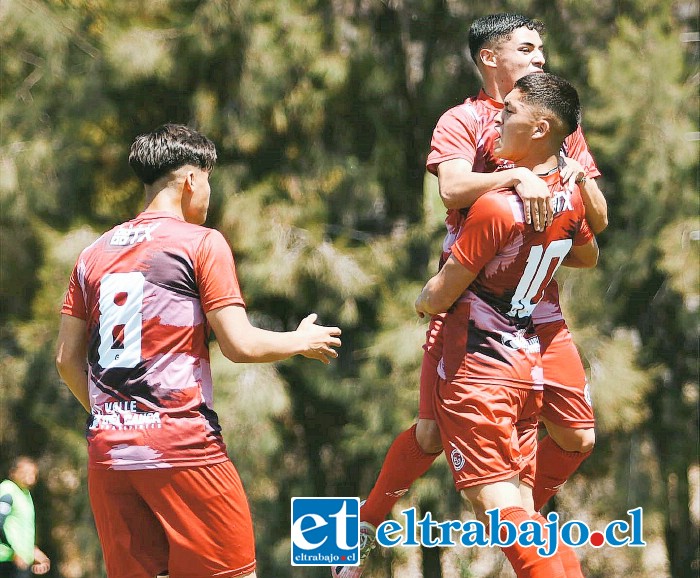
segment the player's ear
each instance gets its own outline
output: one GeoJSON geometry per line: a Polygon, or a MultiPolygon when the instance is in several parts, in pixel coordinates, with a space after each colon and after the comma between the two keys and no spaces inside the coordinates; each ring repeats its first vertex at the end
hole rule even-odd
{"type": "Polygon", "coordinates": [[[491,49],[485,48],[481,48],[478,55],[480,62],[486,67],[494,68],[497,66],[496,61],[496,57],[495,52],[491,49]]]}
{"type": "Polygon", "coordinates": [[[183,182],[184,191],[191,194],[194,189],[194,184],[195,176],[194,171],[187,171],[185,175],[184,184],[183,182]]]}
{"type": "Polygon", "coordinates": [[[551,126],[549,121],[545,118],[540,118],[534,126],[533,135],[533,139],[539,139],[543,138],[548,135],[551,131],[551,126]]]}

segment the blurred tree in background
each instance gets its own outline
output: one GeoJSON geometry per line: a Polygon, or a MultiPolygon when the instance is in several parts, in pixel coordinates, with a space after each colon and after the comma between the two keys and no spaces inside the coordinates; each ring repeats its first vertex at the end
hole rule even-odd
{"type": "MultiPolygon", "coordinates": [[[[212,347],[219,412],[232,456],[249,491],[256,524],[260,576],[327,576],[327,570],[289,567],[289,499],[294,496],[367,495],[393,437],[414,421],[424,325],[414,320],[413,301],[425,279],[435,270],[444,214],[433,177],[425,177],[424,166],[433,126],[442,112],[477,91],[480,82],[467,50],[467,30],[473,18],[492,12],[519,11],[545,20],[548,69],[571,80],[583,94],[585,131],[604,177],[600,180],[610,206],[610,228],[601,235],[602,260],[596,271],[561,273],[566,314],[590,372],[598,420],[597,449],[554,502],[562,516],[602,524],[639,505],[645,508],[645,550],[582,548],[580,552],[588,576],[685,577],[697,572],[700,475],[698,456],[698,308],[700,304],[698,174],[698,23],[695,3],[639,0],[484,1],[476,5],[448,0],[166,0],[143,2],[108,0],[4,0],[0,10],[0,471],[17,452],[41,458],[43,484],[36,492],[40,542],[55,563],[50,576],[90,578],[104,574],[86,493],[84,413],[55,375],[52,358],[59,306],[75,257],[103,230],[141,210],[142,192],[125,161],[134,136],[169,121],[193,125],[216,141],[220,160],[213,174],[209,225],[220,228],[230,240],[254,323],[271,329],[291,329],[310,311],[343,328],[342,356],[328,368],[298,359],[272,366],[230,364],[212,347]]],[[[384,551],[372,558],[367,578],[508,576],[500,558],[484,551],[384,551]]],[[[466,516],[442,459],[399,504],[432,511],[435,518],[466,516]]]]}

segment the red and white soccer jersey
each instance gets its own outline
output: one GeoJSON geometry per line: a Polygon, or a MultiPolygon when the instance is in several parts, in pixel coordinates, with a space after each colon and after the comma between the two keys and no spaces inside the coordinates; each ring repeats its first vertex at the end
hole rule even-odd
{"type": "MultiPolygon", "coordinates": [[[[440,163],[450,160],[462,159],[471,163],[473,172],[487,173],[513,167],[512,162],[496,157],[493,152],[494,143],[498,135],[495,129],[495,117],[503,108],[503,104],[490,98],[482,89],[478,96],[469,98],[463,103],[446,111],[439,120],[434,130],[431,143],[431,149],[426,162],[427,170],[437,175],[437,168],[440,163]]],[[[562,154],[579,162],[586,171],[588,177],[597,178],[600,173],[588,148],[580,126],[576,131],[567,137],[562,146],[562,154]]],[[[559,304],[558,285],[553,280],[533,315],[534,323],[544,323],[564,319],[559,304]]],[[[450,249],[467,213],[466,209],[448,209],[446,219],[447,234],[443,244],[443,253],[441,264],[449,257],[450,249]]]]}
{"type": "Polygon", "coordinates": [[[169,212],[146,212],[107,232],[82,252],[73,271],[61,313],[84,319],[87,324],[89,393],[92,413],[87,430],[90,468],[129,470],[217,464],[227,459],[217,415],[213,409],[212,380],[209,361],[207,312],[228,305],[245,306],[238,283],[232,254],[227,242],[218,231],[187,223],[169,212]]]}
{"type": "Polygon", "coordinates": [[[435,416],[458,489],[505,480],[517,475],[530,486],[534,483],[534,462],[537,444],[537,415],[541,407],[543,378],[538,337],[532,332],[531,315],[556,270],[572,247],[590,242],[593,236],[584,218],[585,210],[578,189],[569,192],[561,186],[558,172],[546,178],[558,207],[552,226],[539,233],[525,223],[523,205],[518,196],[511,190],[494,191],[481,196],[471,208],[451,250],[454,259],[478,276],[442,320],[442,359],[438,368],[440,378],[434,392],[435,416]]]}
{"type": "Polygon", "coordinates": [[[532,316],[555,272],[573,245],[589,243],[594,238],[585,220],[585,209],[578,189],[570,191],[561,186],[558,171],[545,178],[558,208],[551,226],[539,233],[525,223],[523,206],[518,196],[511,190],[494,191],[483,195],[471,208],[451,249],[454,258],[478,276],[459,300],[455,311],[446,315],[443,328],[443,345],[444,377],[449,381],[456,376],[472,381],[493,381],[518,387],[541,386],[542,380],[537,338],[527,333],[532,316]],[[458,312],[462,313],[463,320],[454,319],[458,312]]]}

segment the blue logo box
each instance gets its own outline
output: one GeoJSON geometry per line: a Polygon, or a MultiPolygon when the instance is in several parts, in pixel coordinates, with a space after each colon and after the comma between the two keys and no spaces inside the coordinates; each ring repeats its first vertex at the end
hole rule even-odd
{"type": "Polygon", "coordinates": [[[302,498],[296,497],[291,499],[291,566],[331,566],[335,565],[354,566],[359,565],[360,542],[359,537],[359,515],[360,503],[359,498],[324,498],[314,497],[302,498]]]}

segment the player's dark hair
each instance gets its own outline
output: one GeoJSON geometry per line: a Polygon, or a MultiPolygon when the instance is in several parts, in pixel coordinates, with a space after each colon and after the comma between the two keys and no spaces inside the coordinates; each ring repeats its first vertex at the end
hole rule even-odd
{"type": "Polygon", "coordinates": [[[485,16],[477,19],[471,24],[468,36],[468,40],[471,57],[476,64],[479,64],[479,51],[485,46],[499,42],[508,40],[513,32],[517,29],[524,27],[542,34],[544,33],[544,24],[538,20],[528,18],[519,14],[509,13],[500,13],[485,16]]]}
{"type": "Polygon", "coordinates": [[[521,93],[523,102],[530,105],[543,108],[551,112],[560,122],[566,137],[575,131],[580,123],[581,115],[581,109],[577,90],[567,81],[550,73],[532,73],[519,79],[515,84],[514,89],[518,89],[521,93]]]}
{"type": "Polygon", "coordinates": [[[192,129],[183,125],[173,124],[164,124],[151,132],[137,136],[131,146],[129,157],[129,164],[142,182],[147,185],[152,184],[167,173],[186,165],[193,165],[210,173],[213,168],[217,159],[215,146],[208,138],[192,129]]]}

